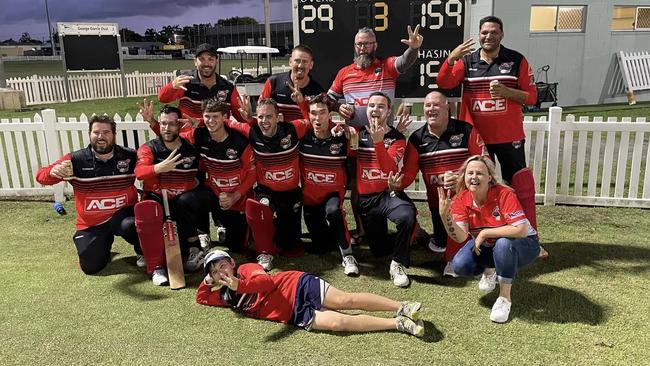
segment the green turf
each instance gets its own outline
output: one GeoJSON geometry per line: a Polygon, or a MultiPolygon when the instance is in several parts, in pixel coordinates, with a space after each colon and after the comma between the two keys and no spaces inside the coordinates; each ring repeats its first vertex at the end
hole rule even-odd
{"type": "MultiPolygon", "coordinates": [[[[343,276],[336,253],[290,260],[280,258],[275,262],[280,269],[300,269],[315,272],[340,289],[351,291],[370,291],[397,299],[413,299],[423,301],[427,335],[423,340],[395,332],[358,334],[311,333],[270,322],[244,318],[229,310],[199,306],[194,303],[195,288],[202,276],[195,274],[188,277],[189,288],[176,292],[153,286],[142,270],[135,267],[133,250],[119,238],[114,245],[114,261],[97,276],[85,276],[79,271],[72,242],[74,220],[73,203],[66,203],[70,215],[58,217],[47,202],[0,202],[0,251],[0,294],[0,358],[2,365],[149,365],[153,364],[314,365],[466,365],[489,364],[512,365],[582,365],[646,364],[650,330],[648,286],[650,278],[650,241],[647,234],[650,218],[646,210],[568,207],[538,207],[542,238],[552,258],[523,269],[513,288],[512,321],[502,325],[492,324],[487,317],[496,295],[479,293],[475,280],[441,278],[442,260],[421,246],[415,248],[410,273],[414,283],[409,289],[396,289],[388,279],[386,258],[374,259],[365,248],[356,248],[362,275],[358,279],[343,276]]],[[[425,207],[420,204],[420,219],[426,229],[431,226],[425,207]]],[[[237,255],[238,262],[247,256],[237,255]]]]}

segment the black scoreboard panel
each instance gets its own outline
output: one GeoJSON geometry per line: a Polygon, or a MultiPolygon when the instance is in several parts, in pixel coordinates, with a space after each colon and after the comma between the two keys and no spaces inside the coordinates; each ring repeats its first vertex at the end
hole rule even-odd
{"type": "Polygon", "coordinates": [[[102,70],[120,70],[120,57],[118,47],[118,41],[116,36],[104,35],[64,35],[63,40],[65,59],[65,63],[67,71],[102,70]]]}
{"type": "MultiPolygon", "coordinates": [[[[358,29],[365,27],[372,28],[376,35],[378,44],[377,55],[382,58],[401,55],[407,46],[400,41],[408,37],[407,26],[420,25],[420,33],[424,38],[416,63],[398,79],[396,98],[422,98],[430,91],[437,89],[436,76],[441,64],[452,50],[466,39],[464,34],[468,17],[467,0],[293,0],[297,15],[293,23],[297,25],[298,43],[309,45],[314,53],[315,65],[310,74],[327,89],[331,84],[339,69],[353,62],[354,50],[354,37],[358,29]]],[[[460,88],[445,93],[450,96],[460,97],[460,88]]]]}

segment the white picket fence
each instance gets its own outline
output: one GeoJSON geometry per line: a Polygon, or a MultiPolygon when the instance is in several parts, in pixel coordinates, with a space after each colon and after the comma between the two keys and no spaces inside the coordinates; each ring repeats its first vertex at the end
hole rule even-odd
{"type": "MultiPolygon", "coordinates": [[[[628,118],[617,119],[609,118],[605,121],[601,117],[576,119],[570,115],[563,117],[561,107],[552,107],[549,115],[534,119],[526,116],[524,123],[526,134],[526,156],[536,181],[537,202],[547,205],[564,204],[650,208],[650,124],[643,118],[637,118],[635,122],[628,118]]],[[[57,118],[54,110],[48,109],[30,119],[0,119],[0,153],[0,196],[23,197],[56,194],[56,199],[61,200],[64,189],[63,183],[53,187],[43,187],[33,179],[37,169],[54,161],[65,153],[84,147],[88,144],[87,119],[84,114],[79,118],[57,118]]],[[[154,137],[139,114],[134,118],[128,114],[123,117],[114,115],[118,125],[117,144],[134,147],[154,137]]],[[[421,176],[407,191],[413,199],[427,198],[421,176]]],[[[418,120],[409,127],[413,131],[425,122],[418,120]]],[[[67,192],[71,191],[69,187],[64,187],[67,192]]]]}
{"type": "MultiPolygon", "coordinates": [[[[70,101],[76,101],[100,99],[119,98],[123,97],[123,81],[121,75],[117,73],[93,73],[91,74],[71,74],[68,78],[68,84],[70,95],[70,101]]],[[[34,105],[66,102],[66,86],[64,76],[57,75],[49,76],[34,75],[30,77],[18,78],[10,78],[6,80],[8,88],[24,91],[27,105],[34,105]]],[[[141,73],[136,71],[125,75],[127,97],[146,96],[157,94],[158,90],[174,78],[174,72],[148,73],[141,73]]]]}

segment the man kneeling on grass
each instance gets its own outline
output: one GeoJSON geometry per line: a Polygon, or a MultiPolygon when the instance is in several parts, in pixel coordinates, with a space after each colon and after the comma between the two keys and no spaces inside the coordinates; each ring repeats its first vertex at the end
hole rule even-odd
{"type": "Polygon", "coordinates": [[[250,317],[290,324],[309,330],[313,329],[318,330],[362,332],[394,329],[420,337],[424,335],[423,321],[419,319],[420,302],[398,302],[378,295],[367,293],[347,293],[336,288],[313,274],[297,271],[286,271],[268,275],[259,263],[249,263],[241,265],[235,274],[235,263],[228,253],[215,249],[205,257],[204,270],[206,276],[198,288],[196,300],[199,304],[213,306],[230,307],[250,317]],[[338,312],[338,310],[395,311],[396,318],[382,318],[363,314],[353,315],[338,312]]]}

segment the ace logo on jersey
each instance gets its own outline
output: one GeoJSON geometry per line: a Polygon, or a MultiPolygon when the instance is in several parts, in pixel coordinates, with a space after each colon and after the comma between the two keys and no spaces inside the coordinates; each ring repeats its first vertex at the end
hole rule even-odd
{"type": "Polygon", "coordinates": [[[471,108],[472,112],[503,112],[507,111],[507,104],[505,99],[471,99],[471,108]]]}
{"type": "Polygon", "coordinates": [[[102,211],[115,210],[120,208],[126,206],[127,200],[127,195],[120,195],[122,196],[107,198],[86,198],[84,206],[86,212],[95,212],[102,211]]]}

